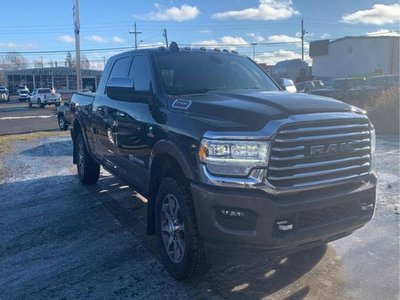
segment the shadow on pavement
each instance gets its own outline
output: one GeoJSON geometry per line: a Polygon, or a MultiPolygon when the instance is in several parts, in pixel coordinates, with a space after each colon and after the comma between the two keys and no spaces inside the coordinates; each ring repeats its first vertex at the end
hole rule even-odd
{"type": "Polygon", "coordinates": [[[22,155],[45,157],[46,156],[71,156],[72,158],[73,151],[72,140],[65,140],[67,141],[52,142],[35,147],[21,152],[22,155]]]}

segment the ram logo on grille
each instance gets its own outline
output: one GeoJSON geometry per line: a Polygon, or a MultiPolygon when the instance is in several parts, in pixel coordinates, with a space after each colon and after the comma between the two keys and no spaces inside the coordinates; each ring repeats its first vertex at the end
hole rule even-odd
{"type": "Polygon", "coordinates": [[[346,153],[353,152],[353,143],[351,142],[344,142],[340,143],[336,143],[319,145],[314,145],[310,147],[310,155],[319,155],[337,153],[346,153]]]}

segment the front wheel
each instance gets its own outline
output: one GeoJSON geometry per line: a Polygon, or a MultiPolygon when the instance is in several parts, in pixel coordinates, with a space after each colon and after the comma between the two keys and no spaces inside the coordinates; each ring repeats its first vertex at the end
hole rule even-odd
{"type": "Polygon", "coordinates": [[[185,279],[203,274],[208,268],[205,257],[203,244],[199,236],[192,200],[187,184],[183,181],[168,177],[162,180],[162,182],[159,188],[156,199],[156,226],[158,246],[162,260],[167,270],[175,279],[180,280],[185,279]]]}
{"type": "Polygon", "coordinates": [[[29,108],[32,108],[32,102],[29,100],[28,104],[29,108]]]}
{"type": "Polygon", "coordinates": [[[90,155],[86,147],[82,133],[78,133],[76,141],[77,169],[79,178],[82,184],[92,184],[96,183],[99,177],[100,171],[100,164],[95,161],[90,155]]]}

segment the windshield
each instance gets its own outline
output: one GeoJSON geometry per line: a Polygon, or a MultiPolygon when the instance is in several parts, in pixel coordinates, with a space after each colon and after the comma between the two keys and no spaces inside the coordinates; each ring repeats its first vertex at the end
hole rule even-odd
{"type": "Polygon", "coordinates": [[[190,53],[172,52],[157,53],[156,58],[162,77],[163,84],[167,93],[174,95],[193,93],[204,93],[208,91],[215,90],[250,89],[263,90],[278,90],[278,88],[261,69],[248,59],[239,55],[215,53],[204,53],[194,52],[190,53]]]}

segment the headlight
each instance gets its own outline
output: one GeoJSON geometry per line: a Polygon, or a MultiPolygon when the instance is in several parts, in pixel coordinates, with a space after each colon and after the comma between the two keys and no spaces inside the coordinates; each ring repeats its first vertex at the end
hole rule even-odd
{"type": "Polygon", "coordinates": [[[269,154],[269,142],[253,141],[223,141],[202,139],[199,153],[200,161],[206,164],[206,166],[209,172],[216,175],[235,176],[247,176],[252,168],[264,168],[267,166],[269,154]]]}

